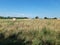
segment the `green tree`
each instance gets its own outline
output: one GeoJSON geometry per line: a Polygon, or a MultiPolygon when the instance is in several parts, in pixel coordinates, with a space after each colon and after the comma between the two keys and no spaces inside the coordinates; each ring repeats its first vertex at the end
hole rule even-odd
{"type": "Polygon", "coordinates": [[[44,17],[44,19],[49,19],[46,17],[44,17]]]}
{"type": "Polygon", "coordinates": [[[36,15],[35,19],[39,19],[38,15],[37,17],[36,15]]]}

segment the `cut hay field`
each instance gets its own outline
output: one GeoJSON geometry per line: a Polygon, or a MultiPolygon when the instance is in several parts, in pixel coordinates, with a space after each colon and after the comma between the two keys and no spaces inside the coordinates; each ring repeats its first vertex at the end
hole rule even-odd
{"type": "Polygon", "coordinates": [[[16,19],[16,21],[14,21],[11,19],[0,19],[0,45],[6,45],[4,44],[9,45],[7,44],[14,45],[60,45],[60,20],[54,19],[16,19]],[[10,43],[9,44],[9,42],[10,42],[10,43]]]}

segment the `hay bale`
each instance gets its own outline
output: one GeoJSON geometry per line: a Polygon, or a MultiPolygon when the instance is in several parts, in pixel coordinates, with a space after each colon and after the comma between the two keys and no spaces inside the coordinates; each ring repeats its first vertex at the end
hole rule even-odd
{"type": "Polygon", "coordinates": [[[16,18],[13,18],[13,21],[16,21],[16,18]]]}

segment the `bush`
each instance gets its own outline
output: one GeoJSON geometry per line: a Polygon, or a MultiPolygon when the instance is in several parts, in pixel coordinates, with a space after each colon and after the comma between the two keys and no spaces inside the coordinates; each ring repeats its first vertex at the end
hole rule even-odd
{"type": "Polygon", "coordinates": [[[39,19],[38,15],[37,17],[36,15],[35,19],[39,19]]]}
{"type": "Polygon", "coordinates": [[[55,16],[53,19],[57,19],[55,16]]]}
{"type": "Polygon", "coordinates": [[[44,17],[44,19],[49,19],[46,17],[44,17]]]}

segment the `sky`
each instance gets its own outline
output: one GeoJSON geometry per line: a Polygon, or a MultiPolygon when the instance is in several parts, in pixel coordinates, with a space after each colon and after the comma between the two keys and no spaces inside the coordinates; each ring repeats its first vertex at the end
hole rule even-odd
{"type": "Polygon", "coordinates": [[[60,18],[60,0],[0,0],[0,16],[7,16],[20,17],[32,17],[39,16],[40,18],[47,17],[56,17],[60,18]]]}

